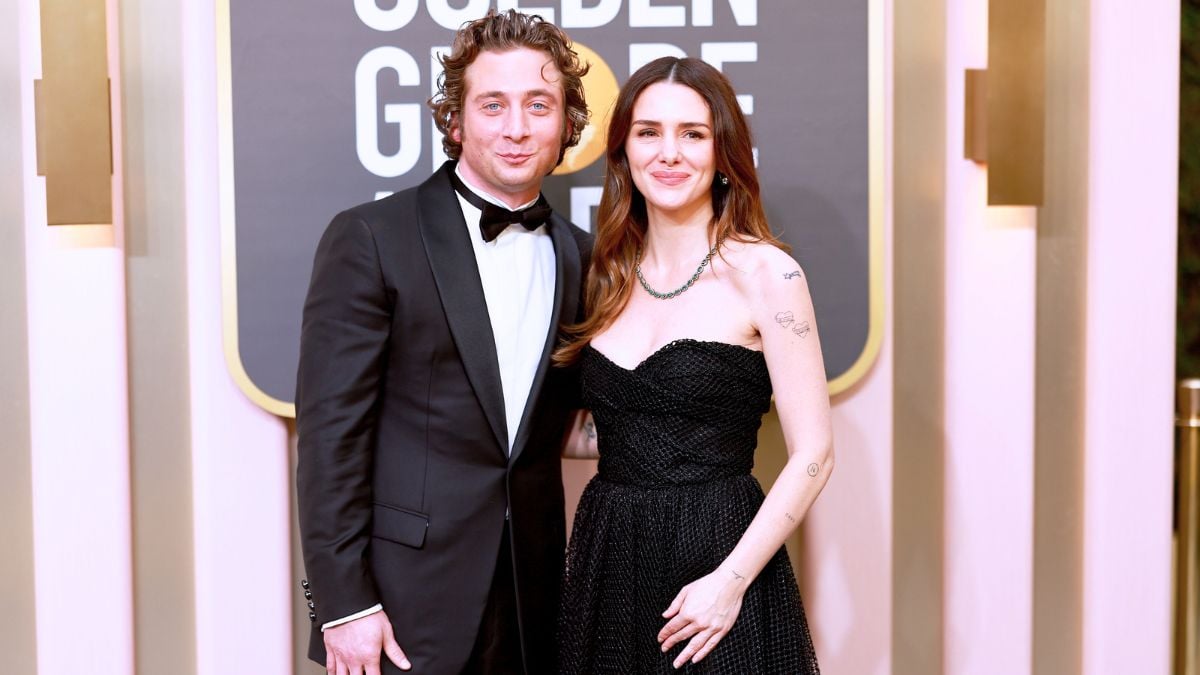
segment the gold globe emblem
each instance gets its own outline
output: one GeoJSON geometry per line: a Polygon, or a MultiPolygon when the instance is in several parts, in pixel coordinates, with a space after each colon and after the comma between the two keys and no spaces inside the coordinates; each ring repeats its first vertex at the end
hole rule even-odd
{"type": "Polygon", "coordinates": [[[581,60],[589,64],[589,72],[584,76],[583,81],[587,103],[592,114],[588,125],[581,134],[580,142],[566,152],[563,161],[554,171],[553,175],[563,175],[576,172],[587,167],[604,154],[606,147],[606,134],[612,107],[615,102],[619,87],[613,71],[595,51],[577,42],[572,46],[581,60]]]}

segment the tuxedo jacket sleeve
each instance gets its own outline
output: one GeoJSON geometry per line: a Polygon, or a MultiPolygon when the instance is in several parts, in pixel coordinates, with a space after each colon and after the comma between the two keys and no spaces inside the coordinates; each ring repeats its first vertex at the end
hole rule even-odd
{"type": "Polygon", "coordinates": [[[313,589],[322,599],[321,622],[350,615],[381,602],[367,562],[372,506],[371,474],[377,427],[376,420],[391,320],[391,313],[373,235],[361,217],[348,211],[335,217],[318,245],[304,316],[297,400],[297,431],[302,447],[297,482],[305,506],[300,511],[310,584],[336,580],[336,589],[313,589]]]}

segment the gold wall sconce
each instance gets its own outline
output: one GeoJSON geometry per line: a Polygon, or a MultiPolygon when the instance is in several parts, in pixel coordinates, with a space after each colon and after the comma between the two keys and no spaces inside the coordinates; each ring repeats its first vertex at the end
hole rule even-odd
{"type": "Polygon", "coordinates": [[[965,98],[965,157],[988,166],[988,205],[1016,205],[1039,206],[1043,203],[1044,153],[1045,145],[1045,0],[994,0],[989,2],[988,70],[967,70],[965,98]]]}
{"type": "Polygon", "coordinates": [[[111,103],[111,87],[108,75],[106,9],[105,0],[41,0],[42,79],[34,82],[37,147],[37,174],[46,178],[47,220],[49,225],[108,224],[113,222],[112,185],[113,165],[111,103]]]}

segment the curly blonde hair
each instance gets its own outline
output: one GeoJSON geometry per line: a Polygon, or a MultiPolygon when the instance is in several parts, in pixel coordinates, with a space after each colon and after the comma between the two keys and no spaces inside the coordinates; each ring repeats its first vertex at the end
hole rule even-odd
{"type": "Polygon", "coordinates": [[[457,32],[450,54],[439,58],[444,70],[438,79],[438,90],[428,101],[437,128],[443,135],[442,143],[445,154],[455,160],[461,156],[462,144],[453,139],[451,132],[458,123],[466,88],[465,73],[480,53],[486,51],[502,52],[522,47],[545,52],[562,75],[566,121],[558,160],[561,164],[567,149],[578,144],[589,118],[582,79],[590,67],[581,61],[573,49],[571,40],[562,30],[536,15],[527,15],[511,9],[501,13],[491,9],[484,17],[467,23],[457,32]]]}

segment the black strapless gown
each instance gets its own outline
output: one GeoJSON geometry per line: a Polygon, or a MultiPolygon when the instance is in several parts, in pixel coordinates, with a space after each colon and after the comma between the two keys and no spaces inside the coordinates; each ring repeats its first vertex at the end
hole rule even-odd
{"type": "Polygon", "coordinates": [[[785,550],[781,548],[749,587],[734,627],[705,659],[676,671],[671,664],[687,641],[663,655],[656,638],[665,621],[661,616],[683,586],[713,571],[732,550],[759,509],[764,497],[760,484],[750,474],[762,415],[769,411],[772,389],[762,353],[727,343],[680,340],[666,345],[632,370],[619,367],[589,345],[581,354],[583,401],[593,413],[600,440],[599,472],[582,494],[567,552],[560,623],[560,672],[564,675],[641,675],[675,673],[741,675],[799,675],[819,672],[797,585],[785,550]]]}

